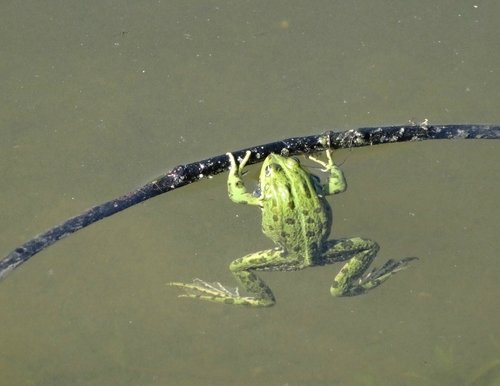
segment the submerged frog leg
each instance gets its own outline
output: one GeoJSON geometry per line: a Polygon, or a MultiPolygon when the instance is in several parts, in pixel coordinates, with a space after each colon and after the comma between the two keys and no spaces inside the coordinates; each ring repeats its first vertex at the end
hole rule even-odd
{"type": "Polygon", "coordinates": [[[240,296],[238,290],[231,290],[219,283],[211,283],[205,282],[199,279],[195,279],[192,283],[182,283],[176,282],[168,284],[184,289],[186,292],[179,296],[227,304],[244,305],[261,307],[272,306],[275,302],[275,297],[269,287],[253,270],[293,270],[302,268],[298,261],[287,259],[284,254],[280,249],[275,248],[251,254],[235,260],[230,265],[230,270],[246,291],[253,296],[240,296]]]}
{"type": "Polygon", "coordinates": [[[270,288],[253,270],[270,271],[285,271],[296,270],[304,268],[303,262],[298,259],[294,259],[287,255],[279,248],[275,248],[251,254],[235,260],[230,265],[230,269],[236,278],[241,284],[247,292],[255,296],[243,298],[249,303],[239,303],[239,299],[235,298],[234,304],[245,304],[255,306],[272,306],[275,302],[275,298],[270,288]]]}
{"type": "Polygon", "coordinates": [[[348,260],[336,276],[330,290],[331,296],[353,296],[361,294],[376,287],[382,283],[395,273],[406,268],[409,262],[417,258],[411,257],[398,260],[388,260],[382,267],[374,269],[363,277],[364,274],[375,257],[379,249],[378,244],[372,240],[356,237],[349,239],[331,240],[326,243],[326,249],[321,258],[317,263],[319,265],[348,260]]]}

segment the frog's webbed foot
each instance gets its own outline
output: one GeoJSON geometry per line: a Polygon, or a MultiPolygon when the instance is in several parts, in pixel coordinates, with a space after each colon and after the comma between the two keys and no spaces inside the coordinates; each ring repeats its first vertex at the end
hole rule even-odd
{"type": "Polygon", "coordinates": [[[183,289],[185,293],[179,295],[179,297],[198,299],[220,303],[241,305],[260,306],[269,306],[274,304],[274,302],[268,304],[262,302],[262,300],[257,298],[240,296],[239,291],[237,287],[227,287],[218,282],[207,282],[197,278],[191,283],[172,282],[167,284],[169,285],[183,289]]]}
{"type": "Polygon", "coordinates": [[[409,257],[399,260],[395,260],[391,259],[386,262],[380,267],[376,267],[370,272],[366,275],[359,279],[358,283],[350,288],[350,292],[345,295],[356,295],[364,293],[369,290],[374,288],[378,286],[384,282],[391,276],[396,273],[407,268],[410,262],[419,259],[416,257],[409,257]]]}
{"type": "Polygon", "coordinates": [[[409,257],[399,260],[390,259],[386,262],[382,266],[378,268],[376,267],[362,279],[360,279],[360,284],[371,282],[377,282],[379,284],[395,273],[407,268],[409,263],[414,260],[418,260],[418,257],[409,257]]]}
{"type": "Polygon", "coordinates": [[[207,282],[198,278],[194,278],[192,283],[188,283],[174,282],[168,283],[168,285],[177,287],[181,288],[185,290],[185,294],[178,295],[181,297],[191,297],[196,298],[201,295],[222,296],[239,297],[239,292],[237,287],[231,288],[223,286],[220,282],[207,282]]]}

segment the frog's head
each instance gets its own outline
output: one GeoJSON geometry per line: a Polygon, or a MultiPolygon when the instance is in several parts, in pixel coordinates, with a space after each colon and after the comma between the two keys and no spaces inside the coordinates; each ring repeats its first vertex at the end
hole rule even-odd
{"type": "Polygon", "coordinates": [[[264,161],[262,166],[259,180],[261,189],[265,190],[266,186],[274,189],[297,183],[308,178],[308,174],[301,166],[299,161],[295,158],[287,157],[271,153],[273,154],[268,155],[264,161]]]}

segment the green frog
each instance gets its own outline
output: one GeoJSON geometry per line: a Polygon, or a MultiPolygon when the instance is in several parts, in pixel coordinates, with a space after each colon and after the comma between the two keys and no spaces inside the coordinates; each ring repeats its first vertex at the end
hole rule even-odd
{"type": "Polygon", "coordinates": [[[324,196],[345,192],[347,186],[343,172],[334,164],[330,150],[326,150],[327,163],[312,157],[308,157],[323,167],[323,171],[330,174],[326,183],[321,183],[319,178],[306,170],[297,159],[276,154],[270,154],[263,163],[260,174],[258,194],[252,194],[246,188],[242,179],[242,171],[251,156],[249,150],[238,165],[233,155],[228,153],[230,168],[227,182],[229,198],[236,203],[259,206],[262,211],[262,232],[275,243],[277,247],[246,255],[233,261],[228,267],[250,296],[241,296],[237,289],[228,288],[217,282],[213,283],[197,279],[190,283],[173,282],[168,284],[184,289],[185,293],[179,296],[227,304],[265,307],[275,305],[275,298],[269,286],[257,275],[255,271],[280,271],[299,270],[307,267],[320,266],[337,262],[346,262],[334,279],[330,289],[331,295],[336,297],[358,295],[375,288],[395,273],[405,268],[413,258],[387,261],[383,266],[363,276],[379,250],[378,244],[371,240],[358,237],[344,239],[328,240],[332,224],[331,208],[324,196]]]}

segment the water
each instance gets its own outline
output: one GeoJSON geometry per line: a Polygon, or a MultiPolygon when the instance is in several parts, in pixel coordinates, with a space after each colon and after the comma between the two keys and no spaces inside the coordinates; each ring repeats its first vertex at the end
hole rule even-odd
{"type": "MultiPolygon", "coordinates": [[[[168,193],[92,226],[50,247],[0,283],[0,371],[3,385],[21,385],[220,385],[498,385],[500,380],[498,203],[500,155],[496,141],[438,141],[384,146],[336,152],[349,183],[348,191],[331,199],[334,212],[334,237],[364,236],[374,239],[382,246],[376,265],[392,257],[419,256],[420,260],[371,293],[354,298],[334,299],[327,292],[339,265],[289,272],[262,273],[277,297],[278,305],[269,309],[239,308],[179,299],[166,282],[199,278],[235,285],[227,266],[232,259],[272,245],[261,233],[258,209],[234,204],[226,196],[225,175],[168,193]]],[[[40,232],[85,209],[126,192],[178,164],[286,137],[316,133],[328,128],[351,128],[428,120],[432,123],[499,123],[498,3],[491,2],[420,2],[391,3],[380,1],[334,2],[128,2],[27,2],[3,2],[1,9],[0,171],[2,176],[0,231],[1,255],[40,232]]]]}

